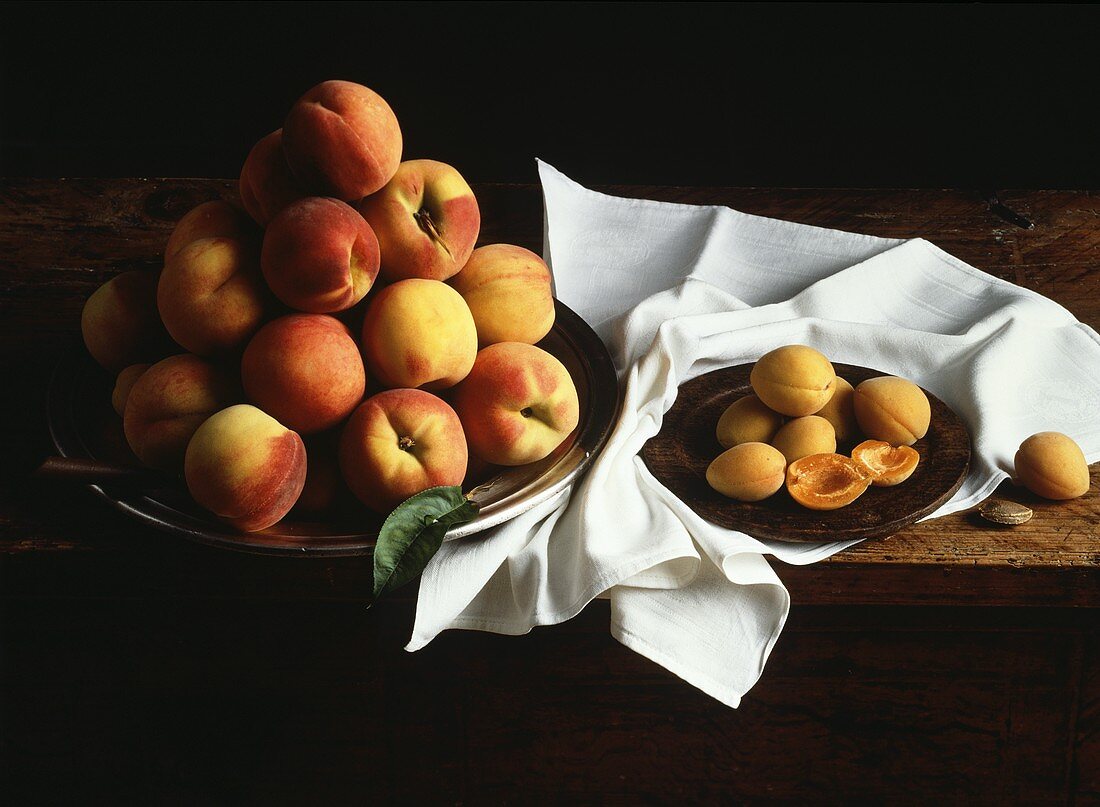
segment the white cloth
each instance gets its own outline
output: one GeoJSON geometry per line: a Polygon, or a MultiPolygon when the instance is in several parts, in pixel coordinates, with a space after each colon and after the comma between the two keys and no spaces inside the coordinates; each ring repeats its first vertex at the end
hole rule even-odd
{"type": "Polygon", "coordinates": [[[598,596],[611,600],[611,631],[616,639],[734,708],[759,676],[786,619],[790,597],[763,554],[794,564],[812,563],[851,544],[813,545],[763,541],[706,523],[652,477],[637,455],[646,440],[656,434],[683,381],[714,369],[753,361],[766,351],[791,342],[813,345],[834,361],[868,366],[914,380],[947,402],[967,423],[973,438],[972,471],[962,488],[935,516],[965,509],[984,499],[1007,475],[1020,440],[1042,429],[1066,432],[1080,443],[1090,462],[1100,458],[1100,336],[1048,298],[979,271],[922,239],[888,240],[742,214],[724,207],[682,205],[612,197],[586,189],[540,162],[546,214],[546,248],[559,298],[589,321],[609,345],[625,389],[624,409],[606,447],[576,488],[477,539],[446,542],[422,577],[410,651],[424,646],[446,628],[469,628],[514,635],[571,618],[598,596]]]}

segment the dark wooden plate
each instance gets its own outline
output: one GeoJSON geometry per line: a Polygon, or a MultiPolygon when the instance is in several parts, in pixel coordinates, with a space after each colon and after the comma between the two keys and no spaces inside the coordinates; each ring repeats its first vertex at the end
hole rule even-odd
{"type": "MultiPolygon", "coordinates": [[[[716,525],[744,532],[757,538],[798,542],[816,542],[888,536],[936,510],[958,490],[968,474],[971,441],[964,423],[949,406],[925,390],[931,405],[931,424],[927,435],[912,446],[921,454],[918,467],[907,481],[893,487],[871,487],[852,504],[833,511],[811,511],[794,502],[784,488],[768,499],[754,503],[736,502],[717,493],[706,483],[705,472],[711,461],[723,451],[714,433],[721,414],[732,402],[752,393],[749,378],[751,363],[710,372],[684,383],[658,434],[646,443],[640,455],[652,474],[696,513],[716,525]]],[[[860,366],[834,364],[837,374],[853,385],[885,373],[860,366]]],[[[838,446],[838,452],[849,453],[852,445],[838,446]]]]}
{"type": "MultiPolygon", "coordinates": [[[[556,320],[552,330],[538,345],[563,362],[574,381],[580,399],[581,419],[576,431],[547,458],[521,467],[492,469],[490,476],[466,492],[480,505],[479,516],[449,532],[447,539],[464,538],[502,523],[551,498],[582,474],[605,444],[617,415],[619,401],[616,373],[609,352],[588,323],[561,302],[556,300],[556,320]]],[[[153,527],[197,542],[248,552],[289,555],[357,555],[372,552],[383,518],[354,503],[325,518],[303,517],[293,512],[271,528],[246,534],[222,522],[193,502],[181,480],[151,474],[147,481],[139,475],[127,484],[99,484],[89,486],[112,506],[153,527]]],[[[121,421],[109,404],[113,380],[80,348],[65,356],[56,368],[48,394],[47,413],[52,438],[60,456],[77,460],[96,460],[121,466],[138,465],[123,436],[121,421]]]]}

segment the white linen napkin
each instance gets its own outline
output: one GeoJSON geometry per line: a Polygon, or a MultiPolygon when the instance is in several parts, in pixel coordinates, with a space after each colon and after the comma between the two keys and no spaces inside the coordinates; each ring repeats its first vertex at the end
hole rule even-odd
{"type": "Polygon", "coordinates": [[[1090,463],[1100,458],[1100,337],[1057,303],[969,266],[924,240],[883,239],[752,216],[717,206],[693,206],[613,197],[585,189],[540,161],[546,213],[546,249],[558,297],[592,324],[611,350],[626,390],[622,414],[603,452],[575,488],[474,540],[447,541],[422,575],[410,651],[421,648],[446,628],[469,628],[515,635],[569,619],[597,596],[611,600],[611,631],[615,638],[733,708],[759,677],[788,613],[789,596],[763,554],[797,565],[821,560],[851,544],[844,542],[816,545],[763,541],[706,523],[652,477],[637,455],[646,440],[656,434],[681,382],[715,369],[752,361],[778,345],[811,344],[834,361],[864,365],[914,380],[948,403],[967,423],[973,439],[972,471],[960,491],[932,517],[965,509],[982,500],[1006,477],[1021,439],[1042,430],[1064,431],[1080,443],[1090,463]]]}

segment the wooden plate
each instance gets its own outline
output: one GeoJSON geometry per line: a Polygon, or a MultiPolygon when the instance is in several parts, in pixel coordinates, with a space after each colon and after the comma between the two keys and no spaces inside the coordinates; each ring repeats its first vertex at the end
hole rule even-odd
{"type": "MultiPolygon", "coordinates": [[[[468,491],[481,508],[478,517],[448,533],[447,540],[470,536],[509,520],[557,494],[582,473],[605,444],[618,411],[618,388],[614,365],[603,343],[587,323],[561,302],[556,300],[556,322],[549,335],[538,345],[562,361],[572,377],[580,399],[581,421],[572,435],[547,458],[525,466],[495,469],[487,479],[468,491]]],[[[304,518],[293,513],[269,529],[246,534],[218,520],[191,500],[182,480],[168,480],[150,473],[146,487],[93,485],[92,489],[114,507],[153,527],[200,542],[232,549],[268,554],[319,555],[353,555],[371,552],[383,519],[355,503],[323,520],[304,518]]],[[[62,359],[54,374],[48,394],[48,420],[53,442],[61,456],[128,465],[138,463],[123,439],[121,420],[113,411],[110,401],[113,380],[80,347],[62,359]]]]}
{"type": "MultiPolygon", "coordinates": [[[[816,542],[888,536],[936,510],[958,490],[968,474],[971,440],[962,419],[942,401],[925,391],[931,405],[931,424],[927,435],[912,446],[921,454],[918,467],[907,481],[893,487],[871,487],[852,504],[833,511],[811,511],[794,502],[784,488],[763,502],[741,503],[718,494],[706,483],[705,472],[711,461],[723,451],[715,435],[715,426],[727,406],[752,392],[749,379],[751,363],[710,372],[684,383],[658,434],[647,442],[640,453],[650,473],[703,518],[720,526],[744,532],[758,538],[798,542],[816,542]]],[[[860,366],[834,364],[837,374],[855,386],[866,379],[887,374],[860,366]]],[[[838,451],[850,453],[850,446],[838,446],[838,451]]]]}

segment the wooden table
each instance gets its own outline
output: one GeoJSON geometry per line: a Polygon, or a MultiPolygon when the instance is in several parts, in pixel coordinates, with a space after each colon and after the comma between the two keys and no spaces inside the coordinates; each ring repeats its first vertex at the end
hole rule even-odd
{"type": "MultiPolygon", "coordinates": [[[[174,221],[199,201],[236,194],[229,180],[0,180],[0,356],[4,483],[0,496],[0,792],[27,794],[39,801],[129,800],[182,803],[252,800],[329,803],[401,796],[437,802],[652,801],[875,798],[905,801],[934,796],[988,803],[1100,801],[1100,496],[1097,489],[1069,504],[1041,503],[1006,486],[1008,494],[1035,506],[1035,518],[1022,528],[992,529],[969,513],[938,519],[804,568],[776,565],[794,600],[791,617],[762,678],[737,711],[729,710],[609,638],[607,605],[597,602],[571,622],[517,638],[451,631],[415,655],[401,650],[412,625],[414,590],[368,612],[370,559],[313,560],[256,557],[200,547],[142,528],[110,510],[85,490],[37,486],[25,474],[50,448],[43,417],[44,390],[59,356],[77,344],[81,304],[97,285],[126,268],[155,268],[174,221]]],[[[884,236],[922,236],[988,272],[1050,296],[1094,327],[1100,326],[1100,198],[1085,192],[1017,191],[989,195],[955,191],[617,187],[613,193],[674,201],[723,203],[743,211],[884,236]]],[[[477,185],[485,223],[481,242],[508,241],[541,250],[541,196],[534,185],[477,185]]]]}

